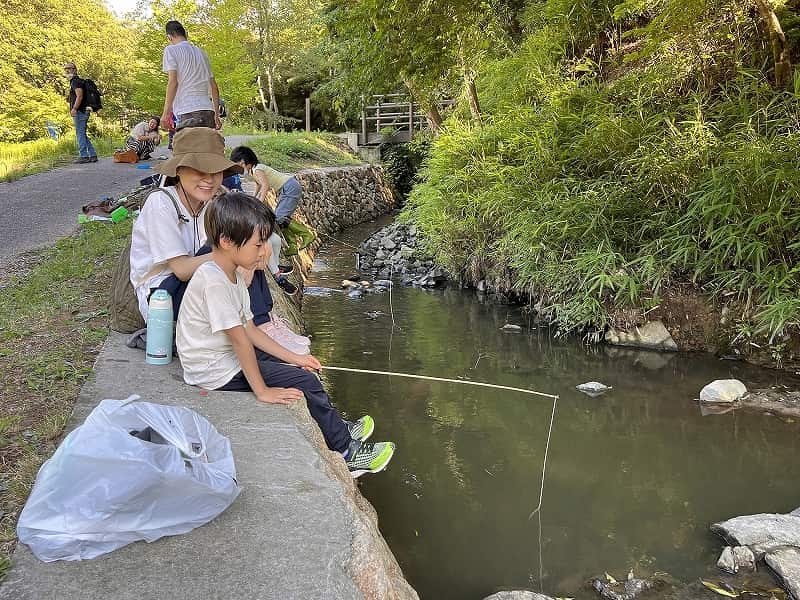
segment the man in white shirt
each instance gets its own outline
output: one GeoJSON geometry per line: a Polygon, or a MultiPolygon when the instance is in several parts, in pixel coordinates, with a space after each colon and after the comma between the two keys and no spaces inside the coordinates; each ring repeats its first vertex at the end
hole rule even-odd
{"type": "Polygon", "coordinates": [[[170,124],[173,112],[177,119],[177,128],[200,126],[221,129],[219,113],[219,90],[213,75],[207,54],[200,48],[188,42],[186,31],[179,21],[168,21],[165,27],[169,45],[165,47],[163,54],[162,70],[169,75],[161,123],[170,124]]]}

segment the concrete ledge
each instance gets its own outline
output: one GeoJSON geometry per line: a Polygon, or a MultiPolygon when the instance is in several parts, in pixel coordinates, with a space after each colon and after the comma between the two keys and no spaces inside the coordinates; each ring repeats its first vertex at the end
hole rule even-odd
{"type": "Polygon", "coordinates": [[[68,430],[80,424],[99,401],[105,398],[124,398],[134,393],[151,402],[184,405],[202,414],[231,440],[242,493],[228,510],[212,522],[185,535],[163,538],[151,544],[139,542],[91,561],[41,563],[21,543],[14,554],[12,568],[0,590],[1,600],[67,600],[168,598],[172,600],[223,599],[414,599],[418,596],[403,577],[400,568],[378,530],[375,511],[358,490],[339,455],[327,450],[317,427],[304,405],[288,408],[260,404],[249,393],[211,392],[206,395],[183,383],[177,360],[165,368],[145,364],[143,352],[124,347],[125,335],[112,333],[98,358],[93,378],[81,391],[68,430]]]}

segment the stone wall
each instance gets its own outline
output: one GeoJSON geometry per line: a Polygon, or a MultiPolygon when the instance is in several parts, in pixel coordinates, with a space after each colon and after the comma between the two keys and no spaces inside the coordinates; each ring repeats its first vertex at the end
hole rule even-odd
{"type": "MultiPolygon", "coordinates": [[[[373,219],[391,210],[397,203],[393,190],[381,167],[374,165],[351,166],[301,170],[296,175],[303,188],[303,198],[294,217],[310,226],[323,237],[350,226],[373,219]]],[[[274,206],[274,194],[266,200],[274,206]]],[[[315,249],[323,239],[316,241],[315,249]]]]}
{"type": "MultiPolygon", "coordinates": [[[[310,268],[316,248],[325,241],[325,236],[350,226],[373,219],[393,209],[396,204],[394,193],[381,168],[373,165],[299,171],[297,176],[303,188],[303,199],[294,217],[310,226],[318,235],[317,241],[299,255],[304,272],[310,268]]],[[[404,578],[395,558],[378,529],[378,516],[372,506],[363,496],[341,460],[336,460],[326,446],[319,430],[304,407],[293,411],[302,430],[318,449],[330,477],[341,482],[346,493],[346,500],[351,509],[349,516],[353,529],[351,550],[346,568],[366,599],[381,599],[412,600],[419,597],[404,578]]],[[[289,298],[270,280],[270,287],[275,303],[275,311],[291,322],[297,331],[302,327],[300,299],[289,298]]],[[[303,274],[297,268],[292,280],[299,286],[302,282],[303,274]]]]}

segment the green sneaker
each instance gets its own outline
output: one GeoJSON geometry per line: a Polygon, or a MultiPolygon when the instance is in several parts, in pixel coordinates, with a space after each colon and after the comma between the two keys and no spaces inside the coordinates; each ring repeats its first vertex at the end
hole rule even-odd
{"type": "Polygon", "coordinates": [[[392,442],[356,442],[352,445],[358,444],[357,450],[345,461],[351,474],[354,479],[366,473],[377,473],[385,469],[393,456],[395,449],[395,444],[392,442]]]}
{"type": "Polygon", "coordinates": [[[375,426],[372,417],[368,415],[364,415],[355,422],[345,421],[352,439],[362,442],[367,440],[372,435],[375,426]]]}

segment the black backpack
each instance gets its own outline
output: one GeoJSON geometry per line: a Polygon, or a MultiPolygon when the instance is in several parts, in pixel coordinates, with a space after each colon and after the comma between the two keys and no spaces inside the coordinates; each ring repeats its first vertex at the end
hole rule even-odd
{"type": "Polygon", "coordinates": [[[86,108],[91,108],[94,113],[102,109],[102,103],[101,98],[102,94],[97,87],[94,81],[90,79],[84,79],[84,95],[83,106],[86,108]]]}

